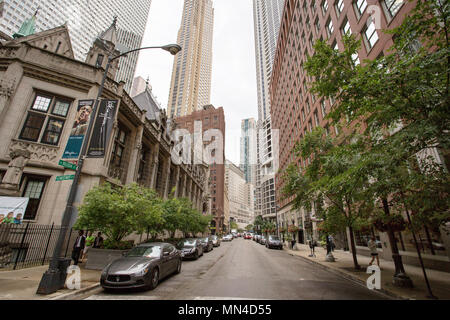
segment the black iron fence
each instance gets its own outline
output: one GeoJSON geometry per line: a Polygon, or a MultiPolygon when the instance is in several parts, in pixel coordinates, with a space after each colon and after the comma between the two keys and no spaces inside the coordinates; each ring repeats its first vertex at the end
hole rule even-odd
{"type": "MultiPolygon", "coordinates": [[[[24,224],[4,224],[0,225],[0,270],[14,270],[38,266],[47,264],[51,258],[61,229],[61,226],[51,225],[42,225],[28,223],[24,224]]],[[[66,237],[61,256],[70,258],[73,244],[79,232],[71,229],[66,237]]]]}

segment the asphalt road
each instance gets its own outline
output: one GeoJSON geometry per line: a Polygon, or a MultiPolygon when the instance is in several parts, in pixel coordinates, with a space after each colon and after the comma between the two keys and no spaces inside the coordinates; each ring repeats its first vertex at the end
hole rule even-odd
{"type": "Polygon", "coordinates": [[[270,250],[251,240],[246,240],[239,238],[229,242],[222,242],[221,246],[208,253],[196,261],[183,261],[181,274],[172,276],[162,281],[156,289],[152,291],[135,290],[110,293],[103,292],[92,296],[86,300],[124,300],[128,299],[139,300],[223,300],[243,299],[260,300],[266,299],[281,300],[341,300],[362,300],[385,299],[387,298],[361,285],[318,267],[311,263],[290,255],[280,250],[270,250]]]}

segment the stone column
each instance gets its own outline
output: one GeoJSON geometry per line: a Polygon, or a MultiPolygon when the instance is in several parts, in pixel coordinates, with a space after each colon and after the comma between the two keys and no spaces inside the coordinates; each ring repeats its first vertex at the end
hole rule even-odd
{"type": "Polygon", "coordinates": [[[187,198],[192,201],[192,181],[191,177],[187,176],[186,175],[187,182],[186,186],[187,198]]]}
{"type": "Polygon", "coordinates": [[[166,199],[168,198],[168,194],[172,191],[170,189],[169,191],[170,185],[171,166],[171,159],[169,155],[169,158],[165,160],[166,164],[166,172],[165,177],[166,177],[165,181],[164,192],[164,198],[166,199]]]}
{"type": "Polygon", "coordinates": [[[181,191],[180,189],[181,193],[181,197],[186,197],[187,193],[186,186],[187,188],[186,182],[187,184],[186,178],[187,180],[187,176],[185,171],[182,175],[182,180],[180,185],[181,191]]]}
{"type": "Polygon", "coordinates": [[[156,189],[156,182],[158,169],[159,161],[159,144],[156,144],[154,150],[152,154],[153,159],[152,162],[153,166],[152,168],[151,183],[150,185],[152,189],[156,189]]]}
{"type": "Polygon", "coordinates": [[[175,197],[178,198],[180,193],[180,190],[179,190],[181,186],[180,179],[180,166],[177,166],[176,169],[175,187],[175,197]]]}
{"type": "Polygon", "coordinates": [[[11,100],[18,86],[22,79],[23,73],[23,69],[22,65],[18,62],[14,62],[9,65],[7,69],[3,74],[0,80],[0,119],[5,119],[5,113],[8,109],[11,100]]]}
{"type": "Polygon", "coordinates": [[[136,182],[137,178],[137,175],[139,167],[139,156],[142,149],[142,140],[144,128],[143,124],[142,124],[137,128],[134,141],[134,145],[133,145],[130,157],[130,164],[128,168],[127,176],[126,180],[126,184],[129,184],[133,182],[136,182]]]}

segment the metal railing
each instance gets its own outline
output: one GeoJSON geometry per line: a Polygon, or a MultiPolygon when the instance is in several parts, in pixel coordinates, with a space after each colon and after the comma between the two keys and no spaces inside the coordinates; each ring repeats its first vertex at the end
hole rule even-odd
{"type": "MultiPolygon", "coordinates": [[[[4,224],[0,225],[0,270],[14,270],[38,266],[47,264],[51,258],[55,246],[62,227],[54,225],[42,225],[27,223],[25,224],[4,224]]],[[[71,229],[67,236],[61,253],[61,257],[70,257],[72,251],[70,245],[73,244],[78,234],[76,230],[71,229]]]]}

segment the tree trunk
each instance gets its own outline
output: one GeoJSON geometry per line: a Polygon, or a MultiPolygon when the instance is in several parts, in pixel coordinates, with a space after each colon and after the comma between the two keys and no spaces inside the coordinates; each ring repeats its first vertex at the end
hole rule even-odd
{"type": "MultiPolygon", "coordinates": [[[[389,223],[387,232],[389,240],[391,246],[392,256],[394,263],[395,268],[394,279],[394,284],[403,287],[412,287],[412,283],[411,279],[407,276],[402,262],[402,258],[399,252],[394,232],[390,224],[389,223]]],[[[382,201],[383,205],[383,210],[388,217],[390,215],[390,211],[387,199],[383,197],[382,201]]]]}
{"type": "Polygon", "coordinates": [[[429,245],[432,255],[435,255],[436,254],[433,247],[432,241],[429,230],[426,225],[425,227],[424,225],[424,229],[427,237],[427,241],[429,245]]]}
{"type": "Polygon", "coordinates": [[[350,238],[350,242],[354,266],[356,270],[360,270],[361,268],[359,264],[358,263],[356,251],[356,247],[354,238],[353,229],[350,225],[349,227],[350,238]]]}

